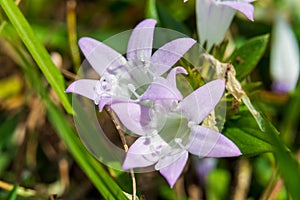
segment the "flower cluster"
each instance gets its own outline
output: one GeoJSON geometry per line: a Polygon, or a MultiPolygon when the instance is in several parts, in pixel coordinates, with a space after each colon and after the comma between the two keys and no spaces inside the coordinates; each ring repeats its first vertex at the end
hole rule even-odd
{"type": "Polygon", "coordinates": [[[146,19],[137,25],[130,36],[127,49],[126,58],[111,48],[102,43],[90,38],[83,38],[78,42],[88,61],[100,76],[99,80],[82,79],[74,82],[65,91],[82,95],[94,101],[101,112],[105,105],[115,112],[122,124],[130,131],[140,137],[130,146],[122,166],[123,170],[152,166],[161,173],[172,187],[180,175],[187,161],[189,153],[202,157],[222,157],[237,156],[242,154],[235,144],[220,133],[200,124],[213,110],[222,97],[225,89],[225,84],[223,80],[216,80],[209,82],[184,98],[176,84],[176,74],[188,74],[182,66],[173,67],[176,63],[196,42],[190,38],[179,38],[167,43],[152,53],[153,38],[156,21],[152,19],[146,19]]]}

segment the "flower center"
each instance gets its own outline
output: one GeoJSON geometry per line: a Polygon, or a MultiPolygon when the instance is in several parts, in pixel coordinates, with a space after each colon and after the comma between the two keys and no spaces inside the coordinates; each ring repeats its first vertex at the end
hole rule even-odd
{"type": "Polygon", "coordinates": [[[109,97],[113,95],[114,87],[116,84],[116,80],[115,76],[111,75],[112,76],[105,76],[105,75],[101,77],[99,81],[98,80],[94,88],[95,93],[94,94],[94,101],[97,106],[102,97],[109,97]]]}

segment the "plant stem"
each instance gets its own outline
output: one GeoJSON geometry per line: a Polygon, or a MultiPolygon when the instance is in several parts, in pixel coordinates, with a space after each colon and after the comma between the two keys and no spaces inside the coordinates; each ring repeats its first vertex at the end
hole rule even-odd
{"type": "MultiPolygon", "coordinates": [[[[125,135],[116,119],[117,119],[115,114],[114,114],[111,110],[107,112],[109,113],[114,124],[118,132],[124,148],[125,152],[128,152],[128,146],[126,140],[125,135]]],[[[136,200],[136,181],[133,169],[129,169],[132,181],[132,190],[133,188],[132,200],[136,200]]]]}

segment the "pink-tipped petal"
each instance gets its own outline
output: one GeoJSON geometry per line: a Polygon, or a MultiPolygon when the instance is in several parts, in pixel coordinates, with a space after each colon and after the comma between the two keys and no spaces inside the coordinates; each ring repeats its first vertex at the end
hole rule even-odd
{"type": "Polygon", "coordinates": [[[212,111],[223,95],[225,88],[225,82],[222,80],[218,79],[207,83],[201,87],[196,90],[192,93],[183,99],[179,106],[188,118],[189,120],[194,122],[198,124],[212,111]]]}
{"type": "Polygon", "coordinates": [[[249,20],[254,21],[254,6],[251,4],[247,2],[243,2],[227,1],[223,1],[218,4],[220,4],[225,5],[239,11],[245,15],[249,20]]]}
{"type": "Polygon", "coordinates": [[[152,66],[151,71],[158,76],[162,75],[166,72],[182,57],[196,42],[194,39],[188,38],[178,38],[180,39],[175,39],[159,48],[153,55],[151,59],[152,66]]]}
{"type": "Polygon", "coordinates": [[[98,81],[96,80],[85,79],[81,79],[79,80],[78,80],[69,85],[69,86],[66,90],[67,93],[75,93],[86,97],[92,100],[94,100],[95,96],[94,98],[95,91],[94,89],[98,81]]]}
{"type": "Polygon", "coordinates": [[[150,118],[150,114],[149,112],[150,108],[145,106],[134,103],[124,102],[126,103],[117,103],[113,104],[110,106],[117,115],[120,120],[125,127],[129,130],[136,134],[141,135],[145,135],[145,131],[147,131],[145,127],[146,123],[149,122],[150,118]]]}
{"type": "Polygon", "coordinates": [[[150,61],[152,50],[153,36],[156,23],[157,22],[153,19],[146,19],[139,23],[133,30],[128,43],[127,52],[127,59],[130,61],[150,61]]]}
{"type": "Polygon", "coordinates": [[[158,77],[153,81],[141,97],[141,100],[181,100],[182,98],[182,96],[179,90],[169,81],[168,80],[161,77],[158,77]]]}
{"type": "Polygon", "coordinates": [[[88,61],[95,70],[100,76],[106,71],[111,71],[116,70],[120,68],[125,65],[127,61],[126,60],[122,55],[110,47],[106,45],[103,43],[91,38],[85,37],[80,39],[78,43],[83,53],[88,61]]]}
{"type": "Polygon", "coordinates": [[[188,153],[186,150],[181,156],[180,158],[179,158],[174,162],[168,166],[164,168],[160,169],[160,173],[165,177],[169,184],[172,189],[176,182],[183,170],[185,166],[188,159],[188,153]]]}
{"type": "Polygon", "coordinates": [[[230,157],[242,155],[238,147],[230,140],[226,137],[220,133],[206,127],[202,126],[194,126],[191,130],[190,140],[187,147],[189,152],[198,156],[203,157],[230,157]]]}

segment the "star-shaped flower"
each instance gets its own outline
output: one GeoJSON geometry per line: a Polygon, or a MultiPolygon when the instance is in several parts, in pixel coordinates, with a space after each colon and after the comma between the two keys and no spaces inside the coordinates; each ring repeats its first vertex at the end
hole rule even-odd
{"type": "Polygon", "coordinates": [[[126,58],[125,58],[118,52],[103,43],[91,38],[83,38],[79,40],[79,45],[89,63],[100,76],[100,80],[83,79],[75,81],[67,88],[66,92],[73,92],[84,96],[95,101],[101,111],[105,105],[109,105],[115,102],[132,101],[139,101],[140,96],[153,79],[160,76],[169,70],[196,42],[196,41],[190,38],[179,38],[165,44],[152,54],[152,48],[153,38],[156,21],[152,19],[146,19],[137,25],[133,30],[128,42],[126,58]]]}
{"type": "Polygon", "coordinates": [[[155,95],[156,100],[152,106],[133,103],[120,103],[112,105],[113,110],[114,110],[123,124],[130,130],[141,136],[131,145],[128,151],[122,167],[126,170],[133,168],[139,168],[154,165],[154,168],[159,171],[166,179],[172,188],[183,170],[188,158],[188,152],[201,157],[222,157],[239,156],[241,153],[237,146],[230,140],[221,134],[209,128],[199,125],[209,114],[220,100],[223,95],[225,87],[224,81],[220,80],[212,81],[199,88],[183,99],[177,88],[175,77],[177,72],[182,73],[185,71],[181,68],[174,69],[166,79],[160,77],[154,80],[145,93],[143,98],[146,99],[155,95]],[[171,97],[167,101],[166,96],[171,97]]]}

